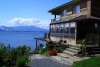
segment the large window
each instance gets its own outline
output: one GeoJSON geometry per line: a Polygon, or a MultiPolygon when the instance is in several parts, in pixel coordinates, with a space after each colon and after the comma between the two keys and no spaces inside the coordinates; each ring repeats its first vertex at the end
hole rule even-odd
{"type": "Polygon", "coordinates": [[[75,22],[71,22],[70,25],[70,38],[75,38],[75,22]]]}
{"type": "Polygon", "coordinates": [[[56,32],[55,25],[52,25],[52,29],[53,29],[52,33],[55,33],[56,32]]]}
{"type": "Polygon", "coordinates": [[[80,5],[76,5],[78,6],[73,7],[72,13],[75,14],[80,13],[80,5]]]}
{"type": "Polygon", "coordinates": [[[56,33],[59,33],[59,24],[56,24],[56,33]]]}
{"type": "Polygon", "coordinates": [[[61,16],[66,16],[67,14],[67,10],[63,10],[61,13],[61,16]]]}
{"type": "Polygon", "coordinates": [[[65,30],[64,33],[65,31],[64,37],[69,37],[69,23],[65,23],[65,30]]]}

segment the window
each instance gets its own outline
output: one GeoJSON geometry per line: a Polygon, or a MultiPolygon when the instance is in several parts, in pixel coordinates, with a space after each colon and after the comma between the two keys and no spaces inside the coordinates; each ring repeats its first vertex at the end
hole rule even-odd
{"type": "Polygon", "coordinates": [[[70,25],[70,38],[75,38],[75,22],[71,22],[70,25]]]}
{"type": "Polygon", "coordinates": [[[80,5],[76,5],[78,6],[73,7],[73,12],[72,10],[73,14],[81,13],[80,12],[80,5]]]}
{"type": "Polygon", "coordinates": [[[64,37],[69,37],[69,23],[65,23],[65,28],[64,33],[65,31],[64,37]]]}
{"type": "Polygon", "coordinates": [[[67,14],[67,10],[63,10],[61,14],[61,16],[66,16],[67,14]]]}

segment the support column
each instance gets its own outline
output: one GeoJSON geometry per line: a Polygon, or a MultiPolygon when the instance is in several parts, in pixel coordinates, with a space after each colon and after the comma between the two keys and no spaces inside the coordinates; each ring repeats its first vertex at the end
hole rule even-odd
{"type": "Polygon", "coordinates": [[[36,50],[38,50],[38,40],[36,38],[36,50]]]}
{"type": "Polygon", "coordinates": [[[59,23],[59,28],[60,40],[61,38],[61,25],[59,23]]]}
{"type": "Polygon", "coordinates": [[[90,18],[91,14],[91,0],[88,0],[87,2],[87,6],[88,10],[86,11],[88,11],[87,16],[87,18],[90,18]]]}
{"type": "Polygon", "coordinates": [[[77,22],[75,22],[75,41],[77,41],[77,22]]]}
{"type": "Polygon", "coordinates": [[[51,37],[52,30],[51,29],[51,25],[49,25],[49,34],[51,37]]]}
{"type": "Polygon", "coordinates": [[[65,31],[65,24],[64,22],[64,28],[63,33],[63,37],[64,39],[65,31]]]}
{"type": "Polygon", "coordinates": [[[56,21],[56,14],[54,18],[55,18],[56,21]]]}
{"type": "Polygon", "coordinates": [[[70,30],[71,24],[70,26],[71,22],[69,22],[69,39],[70,37],[70,30]]]}

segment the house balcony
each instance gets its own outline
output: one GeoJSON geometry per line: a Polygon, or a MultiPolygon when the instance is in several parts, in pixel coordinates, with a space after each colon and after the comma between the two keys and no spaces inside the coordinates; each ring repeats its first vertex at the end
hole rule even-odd
{"type": "Polygon", "coordinates": [[[83,18],[85,18],[83,16],[87,16],[87,11],[84,10],[84,11],[82,11],[81,13],[78,14],[73,14],[68,16],[60,17],[60,18],[53,19],[51,20],[51,23],[59,23],[59,22],[72,21],[75,19],[75,20],[79,20],[83,18]],[[81,16],[82,16],[82,17],[81,16]],[[78,19],[77,19],[78,18],[78,19]]]}

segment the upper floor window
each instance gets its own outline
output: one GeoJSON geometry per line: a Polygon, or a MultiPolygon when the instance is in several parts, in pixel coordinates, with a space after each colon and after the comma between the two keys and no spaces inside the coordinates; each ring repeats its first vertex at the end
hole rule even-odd
{"type": "Polygon", "coordinates": [[[80,13],[80,5],[76,5],[78,6],[73,7],[73,14],[74,14],[80,13]]]}
{"type": "Polygon", "coordinates": [[[61,13],[61,16],[66,16],[67,14],[67,10],[63,10],[61,13]]]}

